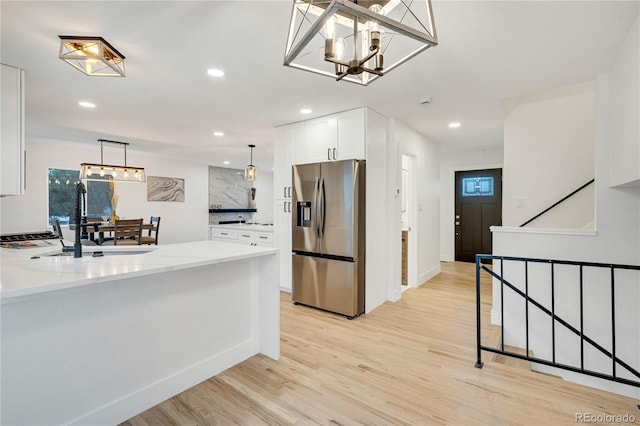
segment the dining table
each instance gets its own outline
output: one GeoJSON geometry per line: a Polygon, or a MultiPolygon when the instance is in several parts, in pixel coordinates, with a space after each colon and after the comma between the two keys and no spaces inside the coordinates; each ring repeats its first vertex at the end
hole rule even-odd
{"type": "MultiPolygon", "coordinates": [[[[93,240],[96,244],[100,245],[100,241],[108,240],[109,238],[104,237],[105,233],[109,233],[115,231],[115,225],[108,222],[90,222],[86,223],[81,223],[81,228],[82,234],[87,236],[87,239],[93,240]],[[97,232],[99,236],[98,238],[93,237],[89,239],[89,235],[93,235],[97,232]]],[[[142,230],[148,230],[153,228],[153,223],[142,223],[142,230]]],[[[75,230],[75,224],[69,223],[69,230],[75,230]]]]}

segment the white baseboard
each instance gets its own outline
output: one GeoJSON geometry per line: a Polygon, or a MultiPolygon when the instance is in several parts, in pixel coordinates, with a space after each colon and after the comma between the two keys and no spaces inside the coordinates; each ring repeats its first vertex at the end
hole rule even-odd
{"type": "Polygon", "coordinates": [[[248,340],[230,349],[194,364],[136,391],[124,396],[79,417],[69,422],[70,425],[108,425],[119,424],[136,415],[185,390],[241,362],[258,353],[258,341],[248,340]]]}
{"type": "Polygon", "coordinates": [[[444,262],[451,262],[455,261],[455,259],[453,255],[449,254],[442,254],[441,252],[440,256],[440,260],[444,262]]]}
{"type": "Polygon", "coordinates": [[[281,292],[292,293],[292,289],[288,287],[280,286],[279,285],[279,289],[281,292]]]}
{"type": "Polygon", "coordinates": [[[438,265],[433,267],[427,271],[421,274],[420,274],[418,282],[419,282],[418,286],[422,285],[423,284],[440,273],[441,271],[441,267],[439,263],[438,265]]]}

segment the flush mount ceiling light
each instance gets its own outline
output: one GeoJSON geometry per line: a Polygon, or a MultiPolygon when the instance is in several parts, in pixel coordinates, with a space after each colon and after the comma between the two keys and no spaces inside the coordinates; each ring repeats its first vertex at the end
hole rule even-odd
{"type": "Polygon", "coordinates": [[[438,44],[430,0],[293,0],[293,5],[285,54],[284,65],[363,85],[367,85],[423,51],[438,44]]]}
{"type": "Polygon", "coordinates": [[[106,41],[101,37],[65,36],[58,36],[61,40],[59,54],[59,58],[89,76],[125,76],[124,61],[125,57],[106,41]]]}
{"type": "Polygon", "coordinates": [[[256,167],[252,164],[252,157],[253,149],[256,146],[251,144],[247,146],[249,146],[251,150],[251,160],[249,165],[245,167],[244,175],[244,179],[247,181],[255,181],[256,179],[257,171],[256,167]]]}
{"type": "Polygon", "coordinates": [[[101,146],[101,160],[100,164],[92,163],[81,163],[80,178],[81,180],[122,182],[135,183],[141,183],[146,182],[146,177],[144,168],[128,166],[126,159],[126,148],[129,143],[101,139],[97,139],[101,146]],[[103,143],[110,143],[124,146],[124,166],[116,165],[108,165],[103,163],[103,143]]]}
{"type": "Polygon", "coordinates": [[[222,77],[225,75],[224,71],[217,69],[213,69],[213,68],[207,70],[207,74],[213,77],[222,77]]]}

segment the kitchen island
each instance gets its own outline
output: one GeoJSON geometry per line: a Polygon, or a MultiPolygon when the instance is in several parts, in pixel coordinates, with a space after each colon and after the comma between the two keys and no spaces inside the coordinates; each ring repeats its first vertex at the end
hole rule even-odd
{"type": "Polygon", "coordinates": [[[47,256],[60,248],[1,249],[1,400],[0,423],[8,424],[116,424],[258,353],[279,359],[279,306],[277,249],[211,241],[144,247],[99,247],[105,256],[94,257],[85,249],[85,257],[47,256]],[[111,255],[112,250],[150,251],[142,254],[111,255]]]}

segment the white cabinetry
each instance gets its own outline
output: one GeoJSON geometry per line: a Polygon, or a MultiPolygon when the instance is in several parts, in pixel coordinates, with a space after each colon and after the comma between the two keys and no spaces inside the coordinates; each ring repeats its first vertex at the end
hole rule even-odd
{"type": "Polygon", "coordinates": [[[20,195],[24,193],[26,185],[26,162],[25,139],[24,104],[24,71],[8,65],[0,64],[1,85],[0,89],[1,99],[1,115],[0,164],[0,195],[20,195]]]}
{"type": "Polygon", "coordinates": [[[296,163],[308,163],[354,159],[366,159],[365,128],[365,108],[355,110],[348,111],[323,117],[306,122],[306,132],[304,158],[296,163]]]}
{"type": "Polygon", "coordinates": [[[292,211],[296,208],[292,204],[292,180],[291,165],[298,164],[354,159],[366,159],[366,108],[355,109],[307,121],[279,127],[275,131],[274,166],[274,226],[275,224],[274,237],[276,247],[280,249],[280,289],[286,291],[292,291],[292,260],[291,256],[292,244],[292,211]]]}
{"type": "MultiPolygon", "coordinates": [[[[263,232],[247,229],[243,229],[243,227],[239,227],[236,229],[228,226],[219,226],[210,226],[210,239],[216,241],[222,241],[254,246],[269,247],[274,247],[272,232],[263,232]]],[[[252,225],[246,225],[246,227],[250,227],[252,225]]]]}
{"type": "Polygon", "coordinates": [[[306,123],[297,123],[291,125],[283,126],[276,129],[274,145],[274,180],[275,184],[274,193],[275,197],[274,204],[274,238],[275,246],[280,250],[280,289],[291,292],[291,223],[292,197],[291,166],[301,162],[304,155],[304,146],[306,131],[306,123]]]}

